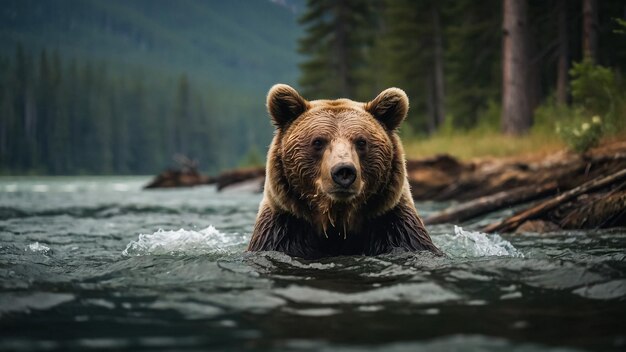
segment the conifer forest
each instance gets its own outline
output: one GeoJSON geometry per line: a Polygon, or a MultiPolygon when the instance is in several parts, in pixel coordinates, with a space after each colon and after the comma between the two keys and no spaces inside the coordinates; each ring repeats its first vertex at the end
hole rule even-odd
{"type": "Polygon", "coordinates": [[[262,163],[273,131],[264,106],[266,92],[274,82],[293,85],[308,99],[344,97],[367,102],[383,89],[392,86],[403,88],[412,100],[409,116],[401,131],[405,141],[428,138],[444,131],[467,131],[486,126],[508,136],[524,136],[535,128],[552,128],[561,120],[600,116],[613,134],[624,130],[626,106],[624,75],[626,68],[626,2],[619,0],[501,0],[473,1],[351,0],[267,1],[263,0],[211,1],[84,1],[4,0],[0,12],[0,174],[152,174],[169,166],[176,154],[197,160],[202,170],[212,172],[231,167],[262,163]]]}

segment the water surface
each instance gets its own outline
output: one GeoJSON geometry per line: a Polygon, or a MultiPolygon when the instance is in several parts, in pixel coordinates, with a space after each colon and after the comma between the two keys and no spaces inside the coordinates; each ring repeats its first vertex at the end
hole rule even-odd
{"type": "MultiPolygon", "coordinates": [[[[439,258],[426,253],[395,254],[375,257],[342,257],[308,261],[278,253],[245,253],[261,195],[243,191],[216,192],[211,186],[191,189],[140,191],[147,178],[98,177],[0,178],[0,350],[171,350],[418,351],[478,350],[483,351],[525,351],[626,350],[626,229],[497,236],[471,232],[471,228],[511,213],[507,209],[459,229],[452,224],[430,227],[432,238],[448,256],[439,258]]],[[[418,208],[424,216],[447,205],[440,203],[418,203],[418,208]]]]}

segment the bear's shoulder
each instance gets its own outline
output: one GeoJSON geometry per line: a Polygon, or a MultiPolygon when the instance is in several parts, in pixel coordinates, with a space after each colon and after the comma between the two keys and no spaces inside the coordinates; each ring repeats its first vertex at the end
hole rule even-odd
{"type": "Polygon", "coordinates": [[[440,252],[433,244],[422,222],[410,206],[400,203],[395,208],[380,216],[366,221],[357,233],[342,233],[341,229],[330,227],[325,233],[319,234],[311,223],[288,213],[274,211],[268,207],[263,208],[259,215],[248,250],[253,251],[278,251],[290,255],[309,259],[342,255],[377,255],[397,251],[421,251],[426,250],[439,254],[440,252]]]}

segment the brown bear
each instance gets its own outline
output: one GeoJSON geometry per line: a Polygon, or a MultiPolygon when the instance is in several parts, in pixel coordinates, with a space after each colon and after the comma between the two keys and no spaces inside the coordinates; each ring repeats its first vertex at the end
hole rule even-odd
{"type": "Polygon", "coordinates": [[[276,131],[268,152],[264,192],[248,251],[279,251],[296,257],[313,258],[342,255],[377,255],[397,250],[410,251],[426,250],[439,254],[415,209],[408,183],[403,149],[396,130],[407,115],[409,101],[403,90],[396,88],[386,89],[370,102],[362,103],[347,99],[306,101],[293,87],[279,83],[270,89],[267,99],[267,107],[276,131]]]}

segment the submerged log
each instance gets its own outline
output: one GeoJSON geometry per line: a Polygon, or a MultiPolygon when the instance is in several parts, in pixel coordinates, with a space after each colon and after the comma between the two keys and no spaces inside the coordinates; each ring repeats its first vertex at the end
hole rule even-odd
{"type": "Polygon", "coordinates": [[[527,220],[518,227],[515,232],[518,233],[530,232],[539,233],[543,233],[557,231],[561,230],[561,227],[554,223],[550,221],[542,220],[527,220]]]}

